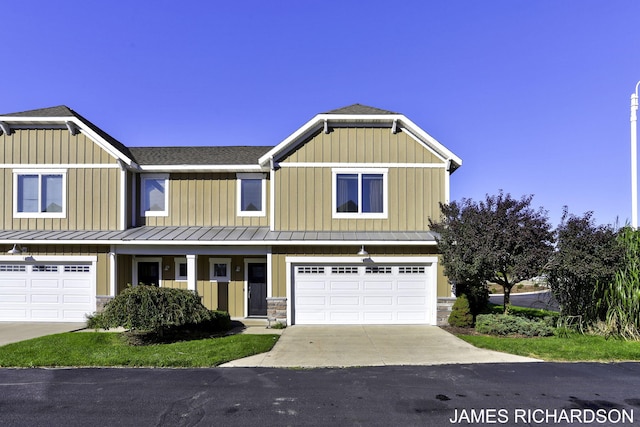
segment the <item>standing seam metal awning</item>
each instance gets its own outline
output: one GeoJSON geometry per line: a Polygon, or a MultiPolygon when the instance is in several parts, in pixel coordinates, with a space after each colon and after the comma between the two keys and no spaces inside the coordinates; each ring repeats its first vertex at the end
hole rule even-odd
{"type": "Polygon", "coordinates": [[[268,227],[198,227],[168,226],[160,227],[144,226],[123,231],[96,230],[48,231],[37,230],[32,231],[0,230],[0,242],[11,243],[25,243],[33,242],[51,244],[81,244],[90,242],[94,244],[149,244],[153,243],[214,245],[219,244],[239,244],[246,243],[272,245],[313,243],[318,244],[348,244],[374,242],[381,244],[385,243],[434,245],[436,241],[436,234],[430,231],[391,231],[387,232],[347,231],[270,231],[268,227]]]}

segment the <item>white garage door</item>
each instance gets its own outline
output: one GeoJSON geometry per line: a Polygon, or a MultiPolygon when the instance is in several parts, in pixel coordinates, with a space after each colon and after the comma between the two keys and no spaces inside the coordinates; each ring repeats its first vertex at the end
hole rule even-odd
{"type": "Polygon", "coordinates": [[[434,323],[435,298],[436,286],[431,265],[387,265],[365,266],[361,265],[299,265],[294,267],[294,298],[293,315],[295,324],[427,324],[434,323]]]}
{"type": "Polygon", "coordinates": [[[74,263],[48,262],[40,263],[18,262],[0,262],[0,321],[36,321],[59,322],[79,322],[86,321],[85,314],[95,312],[94,273],[92,263],[74,263]]]}

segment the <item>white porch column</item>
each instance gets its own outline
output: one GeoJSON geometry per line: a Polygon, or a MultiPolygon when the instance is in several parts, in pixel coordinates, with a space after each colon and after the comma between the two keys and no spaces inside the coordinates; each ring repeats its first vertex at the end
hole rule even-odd
{"type": "Polygon", "coordinates": [[[109,255],[109,295],[115,297],[116,295],[116,255],[114,247],[112,246],[108,255],[109,255]]]}
{"type": "Polygon", "coordinates": [[[197,279],[196,274],[197,276],[197,256],[194,254],[186,254],[187,266],[187,289],[189,290],[196,291],[197,279]]]}

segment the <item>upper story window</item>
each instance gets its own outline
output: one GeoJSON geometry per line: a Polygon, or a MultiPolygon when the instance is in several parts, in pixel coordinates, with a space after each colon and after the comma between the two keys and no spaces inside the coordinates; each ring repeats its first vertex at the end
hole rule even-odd
{"type": "Polygon", "coordinates": [[[333,169],[333,183],[332,187],[333,195],[333,218],[387,218],[388,190],[387,177],[388,169],[333,169]]]}
{"type": "Polygon", "coordinates": [[[238,185],[238,204],[237,208],[238,216],[264,216],[266,213],[266,180],[263,174],[259,173],[237,173],[238,185]]]}
{"type": "Polygon", "coordinates": [[[150,174],[141,176],[141,215],[146,216],[168,216],[168,192],[169,182],[167,174],[150,174]]]}
{"type": "Polygon", "coordinates": [[[14,170],[14,217],[21,218],[64,218],[66,214],[66,170],[14,170]]]}

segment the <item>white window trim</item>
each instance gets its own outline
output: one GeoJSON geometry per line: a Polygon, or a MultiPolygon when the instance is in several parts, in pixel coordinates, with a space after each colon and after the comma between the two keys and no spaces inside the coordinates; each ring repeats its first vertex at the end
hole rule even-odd
{"type": "Polygon", "coordinates": [[[180,274],[180,264],[184,264],[187,265],[187,259],[185,258],[174,258],[175,266],[175,281],[182,281],[186,282],[188,277],[186,276],[188,275],[182,276],[180,274]]]}
{"type": "MultiPolygon", "coordinates": [[[[66,218],[67,204],[67,169],[13,169],[13,218],[66,218]],[[62,212],[18,212],[18,175],[37,175],[40,177],[43,175],[62,175],[62,212]]],[[[38,201],[38,209],[41,209],[41,178],[39,178],[38,201]]]]}
{"type": "Polygon", "coordinates": [[[237,181],[237,216],[242,217],[264,217],[266,214],[266,183],[265,174],[261,173],[236,173],[237,181]],[[241,205],[242,197],[242,190],[241,181],[244,179],[261,179],[261,211],[243,211],[241,205]]]}
{"type": "Polygon", "coordinates": [[[209,260],[210,282],[230,282],[231,280],[230,275],[231,277],[231,258],[210,258],[209,260]],[[226,276],[214,276],[214,271],[215,273],[214,266],[216,264],[226,264],[227,270],[226,268],[227,274],[226,276]]]}
{"type": "Polygon", "coordinates": [[[141,174],[140,189],[140,212],[141,216],[147,217],[160,216],[169,216],[169,174],[141,174]],[[143,199],[144,195],[144,182],[148,179],[164,179],[165,183],[165,192],[164,196],[165,198],[165,209],[162,211],[145,211],[145,204],[143,199]]]}
{"type": "MultiPolygon", "coordinates": [[[[388,219],[388,168],[332,168],[332,218],[337,219],[388,219]],[[378,213],[354,212],[337,212],[337,176],[340,174],[358,174],[358,195],[361,196],[362,188],[362,184],[361,175],[366,174],[381,174],[383,178],[383,212],[378,213]]],[[[362,203],[359,203],[358,209],[362,209],[362,203]]]]}
{"type": "Polygon", "coordinates": [[[158,287],[163,287],[162,283],[163,281],[163,265],[161,257],[136,257],[134,256],[132,260],[132,276],[133,286],[139,286],[138,273],[138,262],[154,262],[158,264],[159,272],[159,280],[158,287]]]}

